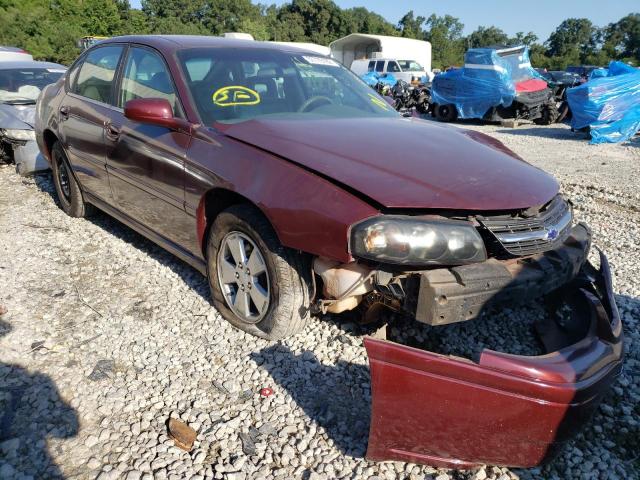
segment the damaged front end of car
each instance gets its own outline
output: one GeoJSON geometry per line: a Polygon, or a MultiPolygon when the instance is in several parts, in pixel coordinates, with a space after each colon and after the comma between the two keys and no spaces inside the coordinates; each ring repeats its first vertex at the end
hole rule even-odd
{"type": "Polygon", "coordinates": [[[467,468],[481,464],[530,467],[549,461],[590,417],[603,395],[621,371],[623,349],[622,328],[612,289],[610,269],[606,257],[601,253],[599,271],[586,264],[577,277],[562,288],[562,298],[571,308],[570,321],[553,320],[537,323],[536,329],[548,353],[540,356],[520,356],[484,349],[476,360],[442,355],[383,340],[367,338],[365,342],[370,363],[372,398],[371,424],[367,457],[372,460],[398,460],[452,468],[467,468]]]}
{"type": "MultiPolygon", "coordinates": [[[[383,267],[379,264],[355,262],[350,266],[350,277],[344,277],[341,265],[316,265],[316,272],[322,279],[324,297],[334,294],[339,301],[324,300],[325,310],[339,312],[359,304],[367,316],[385,306],[411,315],[418,321],[435,327],[475,319],[491,306],[523,303],[545,296],[549,314],[536,322],[535,331],[546,353],[534,357],[484,349],[470,358],[441,354],[383,338],[364,339],[370,363],[372,407],[367,457],[374,461],[395,460],[452,468],[465,468],[485,464],[528,468],[549,461],[587,420],[621,370],[623,351],[622,328],[612,289],[611,272],[606,256],[600,252],[598,270],[587,261],[592,233],[583,223],[572,225],[571,205],[560,195],[541,208],[509,215],[475,216],[471,223],[482,239],[481,246],[470,230],[450,228],[456,223],[427,218],[428,228],[436,224],[434,237],[423,231],[416,237],[417,226],[395,218],[383,227],[414,250],[414,254],[385,246],[383,257],[420,255],[426,260],[435,250],[444,264],[420,269],[383,267]],[[442,230],[447,232],[448,251],[436,238],[442,230]],[[425,244],[436,245],[424,254],[425,244]]],[[[352,247],[359,241],[373,251],[387,242],[376,229],[380,222],[370,219],[363,229],[352,231],[352,247]],[[367,233],[360,239],[358,231],[367,233]]]]}

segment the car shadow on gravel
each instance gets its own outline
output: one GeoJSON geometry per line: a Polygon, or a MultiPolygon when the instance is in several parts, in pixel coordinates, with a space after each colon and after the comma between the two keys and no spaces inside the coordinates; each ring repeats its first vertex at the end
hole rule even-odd
{"type": "Polygon", "coordinates": [[[312,351],[307,351],[297,354],[284,345],[273,345],[250,355],[253,360],[264,368],[278,384],[290,394],[294,401],[317,426],[325,431],[328,437],[343,454],[357,458],[363,458],[366,450],[370,419],[370,405],[369,368],[365,365],[360,365],[340,360],[333,365],[321,363],[312,351]]]}
{"type": "Polygon", "coordinates": [[[536,126],[527,128],[523,127],[507,128],[496,130],[496,133],[528,137],[542,137],[552,139],[575,142],[581,143],[589,141],[587,134],[580,132],[575,132],[571,131],[570,127],[563,128],[553,127],[536,126]]]}
{"type": "MultiPolygon", "coordinates": [[[[19,366],[0,362],[0,479],[20,478],[38,478],[59,479],[63,478],[62,473],[51,457],[47,442],[49,438],[65,439],[75,437],[79,430],[78,416],[75,410],[62,399],[54,382],[49,376],[35,372],[31,372],[19,366]]],[[[0,339],[11,330],[11,325],[0,319],[0,339]]]]}
{"type": "MultiPolygon", "coordinates": [[[[210,304],[210,295],[208,283],[203,275],[197,270],[135,231],[102,211],[98,211],[86,220],[101,228],[114,236],[146,254],[150,257],[169,268],[175,273],[194,291],[210,304]]],[[[33,177],[34,182],[38,188],[51,196],[54,202],[59,205],[51,174],[51,173],[40,174],[33,177]]]]}

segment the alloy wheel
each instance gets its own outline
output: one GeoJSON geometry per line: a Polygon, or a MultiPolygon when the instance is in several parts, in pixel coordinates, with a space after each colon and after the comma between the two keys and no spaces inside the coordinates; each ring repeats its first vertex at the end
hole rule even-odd
{"type": "Polygon", "coordinates": [[[247,323],[254,324],[259,322],[268,311],[270,303],[270,281],[266,263],[264,257],[254,241],[242,232],[232,231],[223,238],[218,252],[216,266],[219,283],[227,305],[239,319],[247,323]]]}

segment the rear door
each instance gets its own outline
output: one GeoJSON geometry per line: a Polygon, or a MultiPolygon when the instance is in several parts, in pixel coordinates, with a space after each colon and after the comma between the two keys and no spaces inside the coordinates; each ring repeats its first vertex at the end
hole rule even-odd
{"type": "Polygon", "coordinates": [[[124,117],[124,106],[128,100],[144,98],[164,98],[170,102],[175,116],[184,117],[170,72],[162,56],[156,51],[146,47],[133,45],[129,49],[123,63],[122,74],[117,94],[117,110],[106,127],[107,168],[116,205],[119,210],[162,237],[180,245],[185,245],[185,238],[196,228],[193,219],[187,216],[184,207],[184,158],[191,139],[190,134],[171,130],[165,127],[138,123],[124,117]]]}
{"type": "Polygon", "coordinates": [[[69,76],[73,79],[60,108],[60,128],[61,138],[74,172],[84,190],[107,202],[112,199],[107,176],[104,143],[104,126],[114,113],[114,78],[125,47],[120,44],[109,44],[90,51],[69,76]]]}

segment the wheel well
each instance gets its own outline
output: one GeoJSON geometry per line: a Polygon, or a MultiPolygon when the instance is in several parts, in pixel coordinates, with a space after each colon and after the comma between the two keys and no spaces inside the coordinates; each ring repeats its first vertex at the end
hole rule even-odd
{"type": "Polygon", "coordinates": [[[56,136],[52,131],[47,129],[48,130],[44,130],[43,135],[44,143],[47,150],[46,154],[49,159],[51,159],[51,150],[55,142],[58,140],[56,136]]]}
{"type": "Polygon", "coordinates": [[[234,205],[243,204],[249,204],[255,206],[249,199],[233,191],[221,188],[214,188],[206,193],[200,203],[199,210],[197,215],[199,220],[204,217],[203,231],[199,232],[199,238],[201,238],[201,251],[206,258],[206,252],[211,226],[217,217],[221,212],[234,205]]]}

